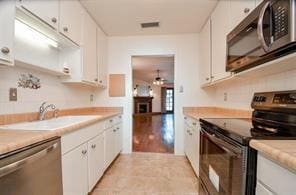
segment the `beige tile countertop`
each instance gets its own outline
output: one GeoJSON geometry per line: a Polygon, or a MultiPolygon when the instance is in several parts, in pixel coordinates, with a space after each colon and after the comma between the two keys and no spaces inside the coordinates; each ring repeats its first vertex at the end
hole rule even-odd
{"type": "Polygon", "coordinates": [[[266,157],[274,161],[291,170],[295,172],[296,170],[296,140],[251,140],[250,142],[250,146],[255,149],[266,157]]]}
{"type": "Polygon", "coordinates": [[[84,127],[98,122],[117,115],[122,114],[122,109],[114,110],[110,110],[92,109],[90,110],[83,110],[81,113],[77,110],[69,112],[70,111],[64,112],[63,116],[72,115],[97,115],[97,117],[93,117],[90,119],[74,125],[59,129],[47,131],[32,131],[24,130],[26,131],[18,130],[0,130],[0,155],[16,150],[41,141],[55,137],[59,137],[63,135],[84,127]]]}
{"type": "Polygon", "coordinates": [[[184,115],[198,120],[198,119],[203,118],[245,118],[250,119],[252,115],[252,111],[250,110],[246,110],[232,109],[216,107],[184,107],[183,110],[184,115]]]}

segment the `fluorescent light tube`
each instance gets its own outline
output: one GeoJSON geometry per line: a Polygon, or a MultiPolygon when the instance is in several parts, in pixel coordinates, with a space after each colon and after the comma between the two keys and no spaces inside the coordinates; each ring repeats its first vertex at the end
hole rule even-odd
{"type": "Polygon", "coordinates": [[[31,44],[37,45],[42,47],[46,46],[45,47],[51,46],[55,48],[58,48],[58,43],[52,39],[48,37],[40,32],[36,30],[24,23],[19,20],[15,19],[15,36],[22,40],[27,42],[31,44]]]}

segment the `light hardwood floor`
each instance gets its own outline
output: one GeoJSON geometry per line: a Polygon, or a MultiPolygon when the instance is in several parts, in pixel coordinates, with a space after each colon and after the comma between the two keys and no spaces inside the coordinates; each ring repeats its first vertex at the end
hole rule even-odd
{"type": "Polygon", "coordinates": [[[120,155],[106,172],[91,194],[92,195],[135,195],[198,195],[198,180],[193,171],[187,159],[183,156],[175,156],[171,154],[149,153],[134,153],[129,155],[120,155]]]}

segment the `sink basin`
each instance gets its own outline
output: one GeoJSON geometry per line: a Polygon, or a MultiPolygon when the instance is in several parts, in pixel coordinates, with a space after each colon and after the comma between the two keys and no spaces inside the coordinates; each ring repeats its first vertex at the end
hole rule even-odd
{"type": "Polygon", "coordinates": [[[27,130],[46,131],[55,130],[57,129],[64,128],[90,120],[101,116],[97,115],[82,115],[80,116],[65,116],[57,118],[47,120],[30,122],[20,123],[8,125],[0,126],[0,129],[13,130],[27,130]]]}

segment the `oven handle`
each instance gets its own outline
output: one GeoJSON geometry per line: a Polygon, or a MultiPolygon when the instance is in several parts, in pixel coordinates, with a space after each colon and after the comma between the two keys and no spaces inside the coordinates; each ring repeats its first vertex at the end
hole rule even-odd
{"type": "Polygon", "coordinates": [[[203,132],[205,136],[215,143],[224,150],[228,153],[232,155],[233,156],[237,156],[242,154],[242,152],[238,147],[231,144],[223,140],[223,139],[219,137],[218,138],[216,134],[211,134],[205,131],[206,130],[201,130],[202,134],[203,132]]]}
{"type": "Polygon", "coordinates": [[[2,177],[23,167],[27,164],[28,164],[37,160],[43,157],[49,153],[57,149],[58,145],[58,143],[56,143],[34,154],[24,158],[18,161],[12,163],[0,168],[0,177],[2,177]]]}
{"type": "Polygon", "coordinates": [[[264,15],[267,9],[270,5],[270,2],[267,2],[262,8],[262,10],[260,12],[258,22],[257,30],[258,38],[264,51],[267,52],[269,52],[270,48],[266,43],[264,39],[263,28],[263,23],[264,15]]]}

